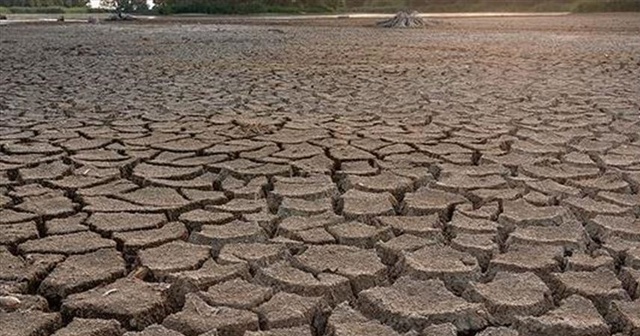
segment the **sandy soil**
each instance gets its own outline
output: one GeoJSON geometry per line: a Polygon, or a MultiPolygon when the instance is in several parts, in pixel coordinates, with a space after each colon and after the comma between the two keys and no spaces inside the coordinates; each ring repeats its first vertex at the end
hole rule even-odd
{"type": "Polygon", "coordinates": [[[254,336],[323,335],[637,335],[640,304],[640,16],[613,14],[554,17],[437,19],[428,29],[388,30],[374,28],[372,19],[286,21],[242,18],[175,18],[129,24],[33,24],[0,26],[0,336],[63,335],[143,336],[242,335],[254,336]]]}

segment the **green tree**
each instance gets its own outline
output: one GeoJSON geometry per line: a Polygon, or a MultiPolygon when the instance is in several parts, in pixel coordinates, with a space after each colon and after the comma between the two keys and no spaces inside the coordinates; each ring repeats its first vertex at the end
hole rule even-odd
{"type": "Polygon", "coordinates": [[[147,0],[101,0],[101,6],[107,8],[113,8],[118,15],[122,13],[132,12],[136,12],[148,10],[147,0]]]}

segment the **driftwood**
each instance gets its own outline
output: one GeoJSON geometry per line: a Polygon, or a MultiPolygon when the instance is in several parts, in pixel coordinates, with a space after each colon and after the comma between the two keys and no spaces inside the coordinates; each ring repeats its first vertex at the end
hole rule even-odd
{"type": "Polygon", "coordinates": [[[415,11],[410,12],[406,11],[402,11],[397,13],[394,17],[377,23],[377,26],[387,28],[416,28],[425,27],[426,23],[423,19],[419,17],[417,12],[415,11]]]}

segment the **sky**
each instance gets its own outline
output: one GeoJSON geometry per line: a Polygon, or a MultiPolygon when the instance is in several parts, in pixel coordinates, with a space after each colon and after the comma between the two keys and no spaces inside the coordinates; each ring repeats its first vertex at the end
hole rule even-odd
{"type": "MultiPolygon", "coordinates": [[[[91,7],[96,8],[100,6],[100,0],[90,0],[90,5],[91,7]]],[[[153,6],[153,0],[147,0],[147,4],[151,7],[153,6]]]]}

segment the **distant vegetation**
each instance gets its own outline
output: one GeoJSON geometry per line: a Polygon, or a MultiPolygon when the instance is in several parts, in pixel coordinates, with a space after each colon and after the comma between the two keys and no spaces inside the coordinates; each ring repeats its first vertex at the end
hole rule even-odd
{"type": "Polygon", "coordinates": [[[100,10],[94,10],[88,7],[89,0],[0,0],[0,14],[54,14],[77,13],[85,13],[98,11],[100,10]]]}
{"type": "Polygon", "coordinates": [[[406,9],[417,10],[421,12],[459,12],[510,11],[540,12],[561,11],[584,12],[631,11],[640,11],[640,0],[157,0],[157,10],[162,14],[193,13],[224,14],[237,14],[270,12],[281,13],[343,12],[395,12],[406,9]]]}
{"type": "Polygon", "coordinates": [[[295,1],[287,0],[184,0],[156,0],[156,7],[160,14],[200,13],[215,14],[238,14],[261,13],[321,13],[334,12],[348,9],[347,5],[344,0],[299,0],[295,1]]]}
{"type": "MultiPolygon", "coordinates": [[[[640,0],[155,0],[156,6],[153,11],[160,14],[176,14],[191,13],[214,14],[285,13],[320,13],[343,12],[395,12],[406,9],[416,10],[420,12],[463,12],[506,11],[545,12],[556,11],[591,12],[640,11],[640,0]]],[[[88,0],[0,0],[0,13],[51,13],[56,14],[94,12],[105,11],[87,8],[88,0]]],[[[104,0],[108,3],[119,4],[124,13],[137,11],[148,12],[144,0],[104,0]]]]}
{"type": "Polygon", "coordinates": [[[0,14],[75,14],[98,13],[104,13],[109,11],[104,9],[92,8],[86,6],[80,7],[47,6],[37,7],[20,7],[16,6],[10,7],[6,7],[0,6],[0,14]]]}
{"type": "Polygon", "coordinates": [[[87,6],[90,0],[0,0],[0,7],[80,7],[87,6]]]}
{"type": "Polygon", "coordinates": [[[578,1],[572,9],[572,11],[577,12],[613,12],[636,11],[640,11],[640,0],[612,0],[608,1],[604,0],[581,0],[583,1],[578,1]]]}
{"type": "Polygon", "coordinates": [[[148,12],[146,0],[100,0],[104,8],[93,8],[89,7],[90,0],[0,0],[0,14],[71,14],[94,13],[103,13],[115,8],[119,4],[123,10],[130,12],[148,12]]]}
{"type": "Polygon", "coordinates": [[[161,14],[194,13],[223,14],[237,14],[271,12],[297,13],[326,12],[395,12],[405,9],[411,9],[423,12],[471,12],[494,11],[530,11],[537,12],[562,11],[585,12],[626,11],[640,11],[640,0],[156,0],[157,8],[161,14]]]}
{"type": "Polygon", "coordinates": [[[351,11],[362,12],[392,12],[408,8],[414,9],[423,12],[505,12],[596,12],[621,11],[640,11],[640,0],[356,0],[348,1],[351,11]]]}

